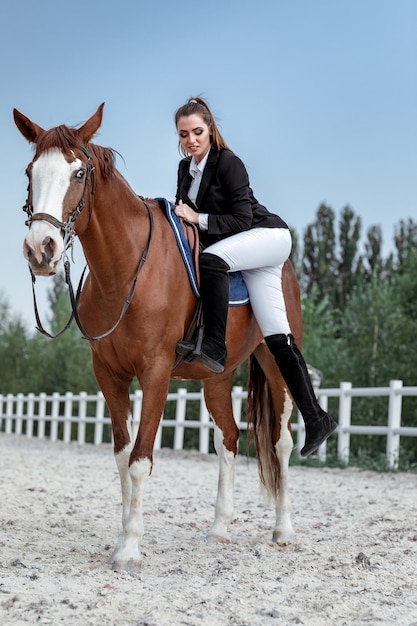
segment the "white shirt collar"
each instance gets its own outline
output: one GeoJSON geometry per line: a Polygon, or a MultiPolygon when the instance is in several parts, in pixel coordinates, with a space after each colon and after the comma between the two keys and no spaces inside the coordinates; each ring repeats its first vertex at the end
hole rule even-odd
{"type": "Polygon", "coordinates": [[[190,173],[195,179],[195,176],[199,174],[201,176],[202,176],[205,166],[207,162],[210,150],[210,148],[207,153],[199,163],[196,161],[194,156],[192,157],[189,168],[190,173]]]}

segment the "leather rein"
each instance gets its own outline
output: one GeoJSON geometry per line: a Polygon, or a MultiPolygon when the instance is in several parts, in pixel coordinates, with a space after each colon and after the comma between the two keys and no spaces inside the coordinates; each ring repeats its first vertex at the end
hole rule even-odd
{"type": "Polygon", "coordinates": [[[85,147],[78,146],[87,158],[87,167],[83,194],[79,203],[65,223],[46,213],[34,213],[30,200],[30,182],[28,190],[28,198],[22,209],[29,215],[25,223],[29,228],[34,221],[46,221],[61,231],[63,235],[64,249],[63,255],[64,259],[65,279],[68,289],[72,312],[64,328],[54,335],[45,330],[40,319],[35,292],[35,284],[36,278],[29,264],[29,268],[32,280],[32,290],[35,316],[37,324],[37,330],[44,335],[52,339],[57,338],[67,331],[74,319],[82,334],[82,338],[91,341],[97,341],[111,334],[117,328],[124,316],[130,304],[134,294],[139,274],[147,258],[153,233],[153,217],[150,206],[143,197],[139,196],[148,211],[150,226],[147,243],[140,260],[130,289],[124,303],[119,317],[112,327],[100,335],[92,336],[87,334],[78,315],[78,305],[87,266],[84,267],[75,295],[70,276],[70,263],[67,252],[68,248],[73,249],[73,245],[76,234],[74,228],[77,219],[85,207],[88,187],[91,180],[91,197],[89,222],[93,214],[96,182],[95,171],[91,155],[85,147]]]}

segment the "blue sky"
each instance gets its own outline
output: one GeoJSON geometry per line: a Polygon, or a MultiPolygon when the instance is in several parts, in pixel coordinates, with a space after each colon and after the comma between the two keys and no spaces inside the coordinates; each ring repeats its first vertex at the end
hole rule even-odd
{"type": "MultiPolygon", "coordinates": [[[[34,327],[30,280],[21,249],[26,230],[21,210],[26,194],[25,170],[33,151],[14,126],[12,115],[14,106],[46,129],[59,124],[77,125],[85,120],[105,101],[104,121],[95,142],[116,149],[123,157],[117,165],[134,189],[144,196],[174,196],[179,156],[173,118],[174,110],[193,94],[206,96],[230,146],[245,161],[256,197],[269,208],[278,213],[302,236],[307,225],[314,221],[319,204],[326,201],[338,215],[347,203],[362,218],[364,237],[369,225],[382,225],[386,246],[392,244],[394,227],[401,219],[416,218],[417,198],[417,2],[413,0],[242,0],[178,3],[171,0],[120,0],[116,3],[97,0],[79,4],[52,0],[3,0],[0,28],[0,201],[2,221],[0,232],[0,291],[14,313],[22,316],[30,328],[34,327]]],[[[37,279],[40,302],[45,302],[48,279],[37,279]]],[[[82,254],[77,253],[74,277],[83,267],[82,254]]]]}

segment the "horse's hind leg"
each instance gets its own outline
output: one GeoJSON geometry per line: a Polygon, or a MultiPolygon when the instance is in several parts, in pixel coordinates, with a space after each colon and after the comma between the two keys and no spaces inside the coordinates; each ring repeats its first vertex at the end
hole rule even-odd
{"type": "Polygon", "coordinates": [[[289,422],[293,408],[293,403],[287,392],[286,392],[281,414],[279,419],[277,419],[274,434],[275,448],[280,470],[279,486],[275,501],[275,509],[276,515],[275,526],[273,532],[273,542],[283,545],[290,543],[294,537],[294,532],[291,520],[291,504],[289,494],[289,461],[293,447],[293,441],[288,422],[289,422]]]}
{"type": "MultiPolygon", "coordinates": [[[[293,448],[293,441],[290,426],[290,421],[293,408],[293,402],[287,390],[279,370],[270,352],[265,344],[260,344],[255,353],[256,359],[261,367],[268,382],[275,415],[271,421],[269,434],[275,449],[277,463],[274,470],[275,476],[266,481],[266,488],[274,500],[276,518],[273,533],[273,542],[283,545],[290,543],[294,537],[294,532],[291,520],[291,505],[289,493],[289,461],[293,448]]],[[[264,415],[264,422],[262,429],[269,417],[264,415]]]]}
{"type": "Polygon", "coordinates": [[[235,456],[236,458],[239,433],[233,415],[231,399],[231,389],[233,374],[220,378],[204,380],[204,391],[207,408],[215,423],[214,444],[219,461],[218,489],[216,502],[214,523],[208,533],[208,540],[229,541],[229,527],[232,520],[234,508],[233,500],[234,494],[235,456]]]}

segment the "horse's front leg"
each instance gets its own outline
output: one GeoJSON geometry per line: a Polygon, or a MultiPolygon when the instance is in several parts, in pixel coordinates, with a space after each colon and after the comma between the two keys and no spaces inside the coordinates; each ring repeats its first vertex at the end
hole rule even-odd
{"type": "Polygon", "coordinates": [[[122,497],[122,531],[119,538],[118,548],[123,541],[126,526],[129,515],[132,493],[132,483],[129,468],[129,463],[132,447],[131,443],[119,452],[115,454],[115,460],[119,474],[122,497]]]}
{"type": "Polygon", "coordinates": [[[130,486],[130,498],[126,492],[127,504],[125,508],[125,499],[122,486],[123,504],[123,527],[118,544],[110,560],[113,569],[121,569],[132,570],[138,568],[141,563],[141,558],[140,547],[144,532],[143,515],[143,497],[145,486],[149,478],[152,466],[152,462],[151,458],[145,458],[135,462],[128,468],[126,484],[130,486]]]}
{"type": "Polygon", "coordinates": [[[117,459],[122,475],[126,475],[130,479],[122,482],[126,489],[126,499],[128,506],[123,513],[123,531],[116,549],[111,559],[112,568],[130,570],[137,569],[141,564],[141,557],[140,548],[144,532],[143,513],[143,499],[145,487],[151,473],[154,442],[164,407],[168,390],[170,369],[166,369],[165,375],[153,376],[148,374],[146,382],[142,383],[143,399],[140,422],[137,436],[129,455],[127,449],[120,452],[117,459]],[[130,484],[130,495],[128,490],[130,484]]]}
{"type": "Polygon", "coordinates": [[[273,532],[273,541],[281,545],[285,545],[292,542],[295,533],[292,526],[291,517],[291,504],[289,494],[289,486],[288,482],[289,474],[289,461],[293,447],[293,439],[288,424],[292,412],[293,404],[287,392],[285,392],[284,408],[280,417],[279,425],[277,431],[277,439],[275,447],[280,469],[278,492],[275,501],[276,522],[273,532]]]}
{"type": "Polygon", "coordinates": [[[215,517],[214,522],[207,536],[209,540],[226,541],[230,540],[229,529],[233,517],[234,507],[234,491],[235,463],[239,434],[233,415],[231,400],[231,393],[232,375],[222,380],[211,380],[204,381],[204,390],[207,407],[215,423],[214,436],[214,446],[218,457],[219,463],[218,489],[215,510],[215,517]]]}
{"type": "Polygon", "coordinates": [[[96,377],[105,397],[111,417],[114,443],[114,455],[119,474],[122,497],[122,529],[115,549],[108,561],[113,568],[131,567],[140,563],[139,542],[143,534],[142,507],[142,497],[144,485],[150,473],[151,459],[145,460],[140,469],[130,467],[133,446],[132,419],[129,392],[130,382],[121,380],[109,375],[109,371],[93,352],[93,364],[96,377]]]}

